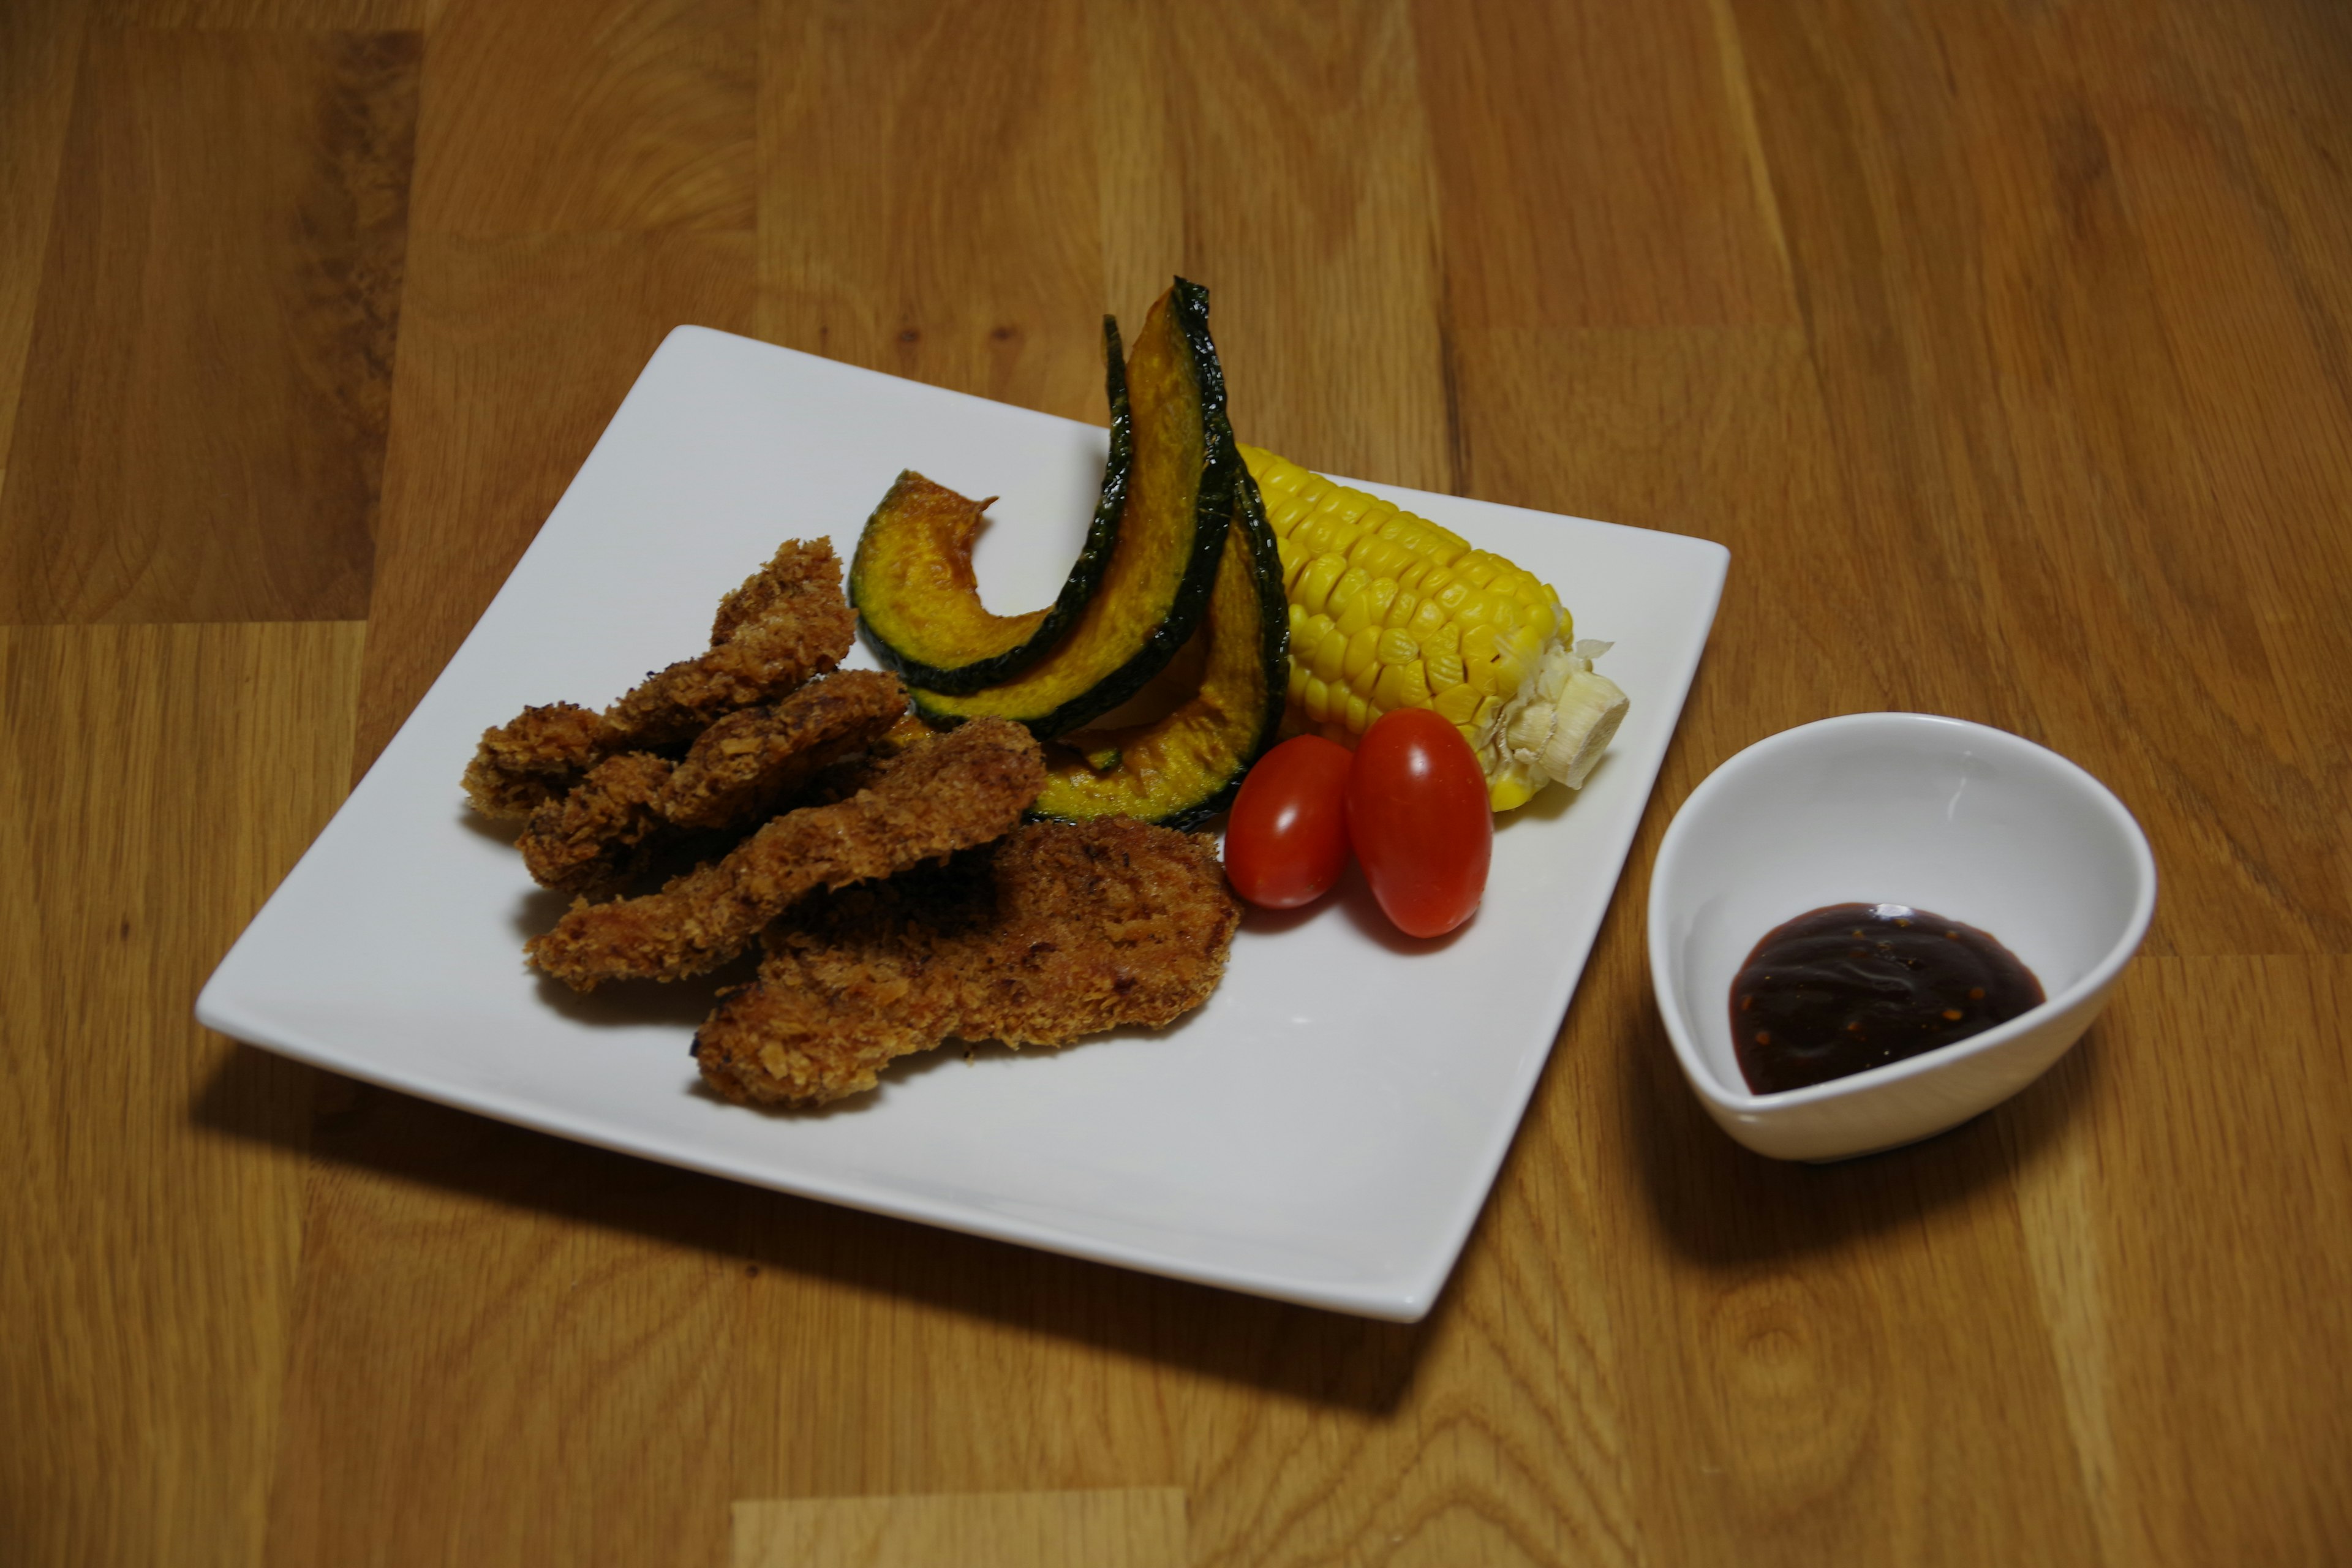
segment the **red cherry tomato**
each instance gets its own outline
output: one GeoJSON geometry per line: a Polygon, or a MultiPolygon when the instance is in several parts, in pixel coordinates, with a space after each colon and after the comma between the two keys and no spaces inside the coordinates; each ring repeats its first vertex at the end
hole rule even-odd
{"type": "Polygon", "coordinates": [[[1352,758],[1347,749],[1318,736],[1306,735],[1286,742],[1266,752],[1247,773],[1231,811],[1223,848],[1227,877],[1241,898],[1265,908],[1288,909],[1310,902],[1328,890],[1343,871],[1348,853],[1344,793],[1352,758]]]}
{"type": "Polygon", "coordinates": [[[1391,921],[1409,936],[1433,937],[1453,930],[1470,918],[1480,904],[1491,858],[1493,822],[1486,783],[1473,750],[1454,725],[1431,710],[1398,709],[1374,721],[1358,745],[1346,789],[1349,836],[1376,899],[1391,921]]]}

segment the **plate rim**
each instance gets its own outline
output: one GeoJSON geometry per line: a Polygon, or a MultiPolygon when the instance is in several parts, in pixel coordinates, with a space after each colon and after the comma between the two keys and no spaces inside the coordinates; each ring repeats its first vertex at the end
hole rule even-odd
{"type": "Polygon", "coordinates": [[[1402,1267],[1378,1283],[1328,1284],[1160,1253],[1113,1238],[1065,1230],[1010,1214],[980,1210],[811,1172],[761,1170],[737,1159],[676,1147],[596,1116],[479,1086],[451,1083],[318,1038],[310,1029],[268,1016],[257,988],[239,993],[240,963],[267,915],[341,817],[362,804],[405,733],[446,692],[453,670],[542,548],[562,548],[547,526],[596,469],[612,432],[666,362],[704,339],[791,358],[803,374],[871,378],[1065,425],[1083,424],[713,329],[686,324],[671,331],[651,355],[526,549],[392,737],[251,918],[205,983],[195,1002],[194,1016],[205,1027],[296,1060],[444,1105],[589,1145],[773,1191],[1171,1279],[1385,1321],[1417,1322],[1435,1306],[1488,1199],[1553,1051],[1602,927],[1617,905],[1633,844],[1654,802],[1656,784],[1712,636],[1732,555],[1727,545],[1695,536],[1335,475],[1330,478],[1411,508],[1413,501],[1464,502],[1635,534],[1688,552],[1690,602],[1698,613],[1698,633],[1672,660],[1667,686],[1644,699],[1670,715],[1636,801],[1604,834],[1610,889],[1576,963],[1554,983],[1551,1039],[1525,1054],[1486,1133],[1475,1169],[1445,1220],[1440,1242],[1418,1267],[1402,1267]]]}

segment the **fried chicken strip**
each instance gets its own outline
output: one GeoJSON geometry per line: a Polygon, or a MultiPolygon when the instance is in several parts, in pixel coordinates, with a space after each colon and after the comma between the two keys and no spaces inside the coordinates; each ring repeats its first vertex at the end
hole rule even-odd
{"type": "Polygon", "coordinates": [[[778,816],[719,861],[677,878],[656,893],[598,905],[577,904],[552,931],[529,942],[526,952],[536,966],[583,993],[610,979],[673,980],[709,971],[741,952],[771,920],[808,893],[881,877],[1003,835],[1045,785],[1042,749],[1022,726],[992,718],[972,721],[953,732],[920,742],[877,768],[874,782],[845,800],[778,816]]]}
{"type": "Polygon", "coordinates": [[[1053,1047],[1121,1026],[1161,1026],[1205,1001],[1221,978],[1239,915],[1212,838],[1112,817],[1081,825],[1034,823],[950,863],[810,900],[769,930],[759,981],[729,994],[698,1036],[693,1050],[707,1081],[732,1101],[806,1108],[870,1089],[890,1060],[957,1038],[1053,1047]]]}
{"type": "Polygon", "coordinates": [[[714,623],[714,646],[705,653],[652,674],[604,713],[598,739],[607,751],[646,747],[690,740],[713,721],[729,712],[783,696],[814,676],[835,668],[854,640],[856,620],[840,590],[840,567],[828,540],[786,542],[764,567],[727,596],[714,623]]]}
{"type": "Polygon", "coordinates": [[[771,707],[740,710],[706,728],[671,777],[658,805],[662,815],[677,826],[721,829],[755,820],[824,768],[870,747],[890,731],[906,709],[906,692],[897,676],[856,669],[816,679],[771,707]]]}
{"type": "Polygon", "coordinates": [[[814,608],[841,603],[840,565],[826,537],[807,542],[786,542],[771,560],[722,598],[715,615],[709,642],[713,648],[733,641],[746,626],[771,619],[782,609],[799,615],[814,608]]]}
{"type": "Polygon", "coordinates": [[[517,843],[528,870],[543,886],[588,893],[638,873],[660,846],[685,837],[673,829],[739,830],[754,825],[822,771],[881,742],[905,710],[905,691],[896,676],[853,670],[816,679],[774,706],[742,710],[724,717],[703,731],[681,763],[645,752],[624,752],[596,764],[567,795],[534,811],[517,843]]]}
{"type": "Polygon", "coordinates": [[[599,715],[576,704],[561,702],[529,708],[509,724],[486,730],[462,783],[474,809],[492,819],[525,818],[564,795],[603,755],[598,743],[599,715]]]}
{"type": "Polygon", "coordinates": [[[668,826],[661,805],[673,775],[674,763],[650,752],[634,752],[611,757],[595,765],[567,795],[536,810],[516,843],[529,872],[542,886],[585,892],[629,876],[639,868],[650,841],[668,826]]]}
{"type": "Polygon", "coordinates": [[[605,756],[689,742],[719,717],[743,708],[777,700],[815,675],[835,668],[855,638],[855,617],[841,592],[839,563],[827,539],[785,542],[772,559],[722,601],[709,651],[656,671],[598,716],[568,702],[530,709],[510,724],[486,731],[463,782],[475,808],[492,817],[527,816],[570,790],[605,756]]]}

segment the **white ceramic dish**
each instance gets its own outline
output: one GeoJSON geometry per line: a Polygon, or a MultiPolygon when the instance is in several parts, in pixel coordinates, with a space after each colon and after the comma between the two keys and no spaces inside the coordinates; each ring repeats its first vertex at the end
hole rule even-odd
{"type": "Polygon", "coordinates": [[[1433,495],[1385,493],[1525,563],[1561,587],[1587,636],[1617,640],[1601,667],[1633,695],[1632,715],[1580,797],[1528,807],[1501,831],[1485,910],[1454,938],[1424,945],[1392,937],[1358,889],[1296,919],[1251,917],[1213,1000],[1170,1030],[1108,1037],[1057,1054],[950,1051],[900,1064],[877,1093],[815,1116],[765,1115],[703,1094],[686,1050],[709,987],[614,989],[579,999],[524,970],[520,943],[560,913],[561,900],[530,886],[508,839],[468,816],[456,783],[481,730],[537,701],[607,702],[651,668],[701,646],[716,600],[786,537],[830,534],[845,555],[866,514],[903,466],[974,495],[1001,495],[975,563],[992,604],[1045,603],[1076,554],[1104,459],[1102,430],[699,329],[679,329],[658,350],[530,550],[401,732],[216,971],[197,1005],[206,1026],[344,1073],[565,1136],[799,1194],[1139,1268],[1363,1314],[1410,1321],[1428,1310],[1473,1223],[1559,1026],[1700,657],[1728,559],[1714,543],[1433,495]]]}
{"type": "Polygon", "coordinates": [[[1893,1147],[1948,1129],[2019,1091],[2055,1062],[2088,1027],[2146,932],[2155,907],[2156,868],[2145,837],[2125,806],[2094,777],[2063,757],[2008,732],[1953,719],[1910,713],[1867,713],[1826,720],[1773,735],[1725,762],[1685,801],[1663,841],[1650,891],[1648,941],[1656,998],[1684,1074],[1717,1121],[1739,1142],[1772,1157],[1825,1162],[1893,1147]],[[1761,1096],[1748,1091],[1735,1058],[1727,1003],[1734,976],[1764,933],[1811,909],[1845,902],[1907,904],[1989,931],[2036,973],[2047,1001],[2008,1024],[1936,1051],[1801,1089],[1761,1096]]]}

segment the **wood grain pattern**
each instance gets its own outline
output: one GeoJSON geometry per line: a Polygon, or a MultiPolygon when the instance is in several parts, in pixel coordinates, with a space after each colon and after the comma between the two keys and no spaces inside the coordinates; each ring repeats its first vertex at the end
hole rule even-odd
{"type": "Polygon", "coordinates": [[[1088,14],[1090,48],[1110,147],[1120,151],[1119,177],[1104,193],[1107,227],[1136,226],[1120,247],[1124,257],[1150,247],[1213,291],[1213,323],[1232,395],[1233,418],[1244,437],[1322,468],[1439,490],[1454,486],[1446,373],[1439,330],[1444,288],[1439,256],[1440,195],[1431,161],[1410,9],[1399,0],[1356,6],[1346,27],[1333,28],[1307,10],[1225,3],[1160,9],[1097,6],[1088,14]]]}
{"type": "Polygon", "coordinates": [[[732,1568],[919,1568],[950,1562],[965,1568],[1180,1568],[1186,1563],[1183,1494],[1173,1489],[1128,1489],[1088,1492],[1013,1492],[941,1497],[817,1499],[736,1503],[733,1511],[732,1568]]]}
{"type": "MultiPolygon", "coordinates": [[[[2321,3],[1940,6],[1916,0],[1358,6],[1343,26],[1299,4],[775,0],[22,0],[0,19],[0,872],[37,916],[0,925],[0,1561],[705,1564],[983,1557],[1198,1564],[2336,1563],[2352,1554],[2352,1160],[2342,1010],[2352,1002],[2352,19],[2321,3]],[[1734,561],[1710,649],[1554,1056],[1452,1284],[1423,1324],[1370,1324],[1077,1262],[677,1173],[319,1075],[201,1036],[186,1007],[226,939],[456,648],[667,329],[688,320],[1065,415],[1099,417],[1098,316],[1136,317],[1174,272],[1206,282],[1242,432],[1326,468],[1721,540],[1734,561]],[[1757,1160],[1717,1131],[1675,1071],[1649,993],[1640,907],[1675,806],[1730,752],[1791,723],[1880,707],[1956,712],[2043,740],[2109,780],[2148,827],[2165,882],[2156,930],[2105,1016],[2054,1073],[1990,1115],[1913,1149],[1822,1170],[1757,1160]]],[[[1585,631],[1630,638],[1600,584],[1562,584],[1585,631]]]]}
{"type": "Polygon", "coordinates": [[[2069,1077],[2095,1079],[2077,1124],[2062,1130],[2050,1121],[2057,1096],[2022,1101],[2005,1133],[2018,1147],[2020,1207],[2042,1304],[2068,1374],[2065,1410],[2093,1499],[2106,1562],[2326,1562],[2352,1540],[2352,1506],[2327,1479],[2352,1466],[2352,1363],[2318,1350],[2352,1342],[2352,1256],[2333,1219],[2352,1206],[2352,1159],[2341,1132],[2352,1103],[2340,1029],[2352,969],[2341,955],[2143,959],[2069,1077]],[[2277,1237],[2278,1266],[2245,1266],[2244,1237],[2277,1237]],[[2149,1226],[2140,1215],[2161,1204],[2168,1223],[2149,1226]],[[2226,1487],[2212,1471],[2221,1454],[2231,1456],[2226,1487]]]}
{"type": "MultiPolygon", "coordinates": [[[[839,1212],[799,1200],[761,1196],[746,1207],[740,1241],[755,1272],[747,1272],[740,1352],[748,1379],[776,1395],[740,1406],[734,1438],[737,1495],[815,1497],[1177,1485],[1181,1479],[1164,1388],[1132,1352],[1155,1343],[1173,1324],[1159,1292],[1134,1290],[1092,1265],[1026,1256],[1021,1249],[839,1212]]],[[[1204,1292],[1184,1292],[1194,1310],[1214,1310],[1204,1292]]]]}
{"type": "Polygon", "coordinates": [[[1633,1342],[1617,1373],[1631,1426],[1630,1482],[1644,1549],[1667,1561],[1802,1563],[1825,1561],[2095,1562],[2097,1551],[2068,1427],[2058,1416],[2063,1384],[2057,1352],[2030,1290],[2004,1119],[2054,1098],[2045,1127],[2066,1125],[2075,1083],[2043,1083],[1990,1118],[1881,1159],[1819,1168],[1763,1161],[1720,1137],[1683,1085],[1654,1012],[1634,1001],[1648,980],[1639,930],[1612,928],[1594,955],[1600,987],[1581,987],[1530,1131],[1561,1115],[1560,1156],[1620,1194],[1596,1214],[1592,1247],[1603,1258],[1637,1247],[1652,1266],[1608,1277],[1609,1313],[1633,1342]]]}
{"type": "MultiPolygon", "coordinates": [[[[1715,634],[1689,702],[1686,735],[1668,760],[1667,787],[1677,798],[1733,752],[1782,727],[1856,709],[1922,708],[1961,712],[1975,703],[1975,667],[1923,606],[1917,626],[1905,618],[1932,586],[1922,578],[1917,598],[1890,588],[1900,565],[1900,541],[1886,538],[1883,521],[1855,510],[1827,444],[1826,413],[1802,332],[1785,327],[1689,327],[1459,331],[1453,338],[1462,387],[1458,421],[1467,489],[1488,499],[1713,539],[1734,553],[1715,634]],[[1888,635],[1854,636],[1864,623],[1888,635]]],[[[1612,618],[1605,594],[1560,584],[1580,634],[1612,639],[1633,632],[1612,618]]]]}
{"type": "Polygon", "coordinates": [[[322,1104],[310,1145],[320,1163],[303,1215],[304,1282],[289,1327],[282,1445],[273,1459],[268,1563],[719,1563],[728,1549],[727,1434],[740,1385],[729,1346],[740,1267],[727,1254],[740,1189],[352,1085],[322,1104]]]}
{"type": "Polygon", "coordinates": [[[761,84],[761,335],[790,347],[1071,417],[1104,418],[1100,316],[1120,314],[1130,337],[1168,278],[1156,276],[1131,298],[1108,299],[1100,265],[1095,165],[1067,134],[1087,114],[1091,68],[1076,0],[968,1],[946,5],[767,5],[762,12],[762,56],[775,64],[761,84]]]}
{"type": "Polygon", "coordinates": [[[6,468],[33,326],[56,187],[62,162],[84,26],[81,7],[71,0],[26,0],[0,9],[0,147],[7,151],[0,159],[0,493],[5,493],[6,468]]]}
{"type": "Polygon", "coordinates": [[[1449,326],[1464,330],[1791,322],[1795,313],[1775,208],[1760,170],[1730,17],[1707,0],[1679,0],[1650,6],[1640,28],[1622,26],[1622,8],[1596,0],[1562,5],[1465,11],[1426,0],[1414,13],[1436,166],[1443,189],[1449,326]],[[1630,190],[1652,194],[1640,204],[1610,198],[1630,190]]]}
{"type": "MultiPolygon", "coordinates": [[[[2191,897],[2167,900],[2153,939],[2159,952],[2184,947],[2172,924],[2184,909],[2200,912],[2191,951],[2337,951],[2346,943],[2346,788],[2337,742],[2346,726],[2336,631],[2315,631],[2281,661],[2264,646],[2263,618],[2332,622],[2342,538],[2299,475],[2343,474],[2342,419],[2271,461],[2269,423],[2239,398],[2226,411],[2210,401],[2218,364],[2194,365],[2184,348],[2227,353],[2204,322],[2216,310],[2242,344],[2269,300],[2266,340],[2282,346],[2262,378],[2342,406],[2312,367],[2326,341],[2289,325],[2275,237],[2222,223],[2173,224],[2171,215],[2231,200],[2230,183],[2192,136],[2147,134],[2178,121],[2126,106],[2169,84],[2120,16],[2092,9],[2074,40],[2048,36],[2062,24],[1933,11],[1899,33],[1888,18],[1824,11],[1748,48],[1767,149],[1797,173],[1780,184],[1832,430],[1858,507],[1905,534],[1899,562],[1952,587],[1933,599],[1968,648],[1993,649],[1980,716],[2054,745],[2102,774],[2181,848],[2191,897]],[[2270,733],[2247,721],[2284,687],[2301,721],[2270,733]],[[2200,294],[2168,281],[2193,234],[2200,294]],[[2295,583],[2248,579],[2304,558],[2326,564],[2295,583]],[[2156,211],[2136,211],[2128,185],[2153,178],[2165,193],[2156,211]],[[2209,268],[2212,246],[2240,250],[2225,273],[2209,268]],[[2178,673],[2148,680],[2155,648],[2178,673]]],[[[2269,387],[2248,395],[2280,416],[2269,387]]]]}
{"type": "Polygon", "coordinates": [[[415,36],[99,33],[91,36],[81,68],[6,491],[0,499],[0,620],[16,624],[353,618],[363,616],[399,298],[418,50],[415,36]]]}
{"type": "Polygon", "coordinates": [[[488,235],[749,228],[752,222],[754,8],[751,0],[570,0],[525,5],[504,0],[445,0],[431,34],[433,94],[419,128],[415,216],[419,232],[488,235]]]}
{"type": "Polygon", "coordinates": [[[745,331],[752,310],[754,263],[750,235],[685,233],[488,239],[422,237],[412,252],[369,615],[371,628],[355,769],[364,773],[447,660],[537,531],[661,338],[681,322],[745,331]]]}
{"type": "Polygon", "coordinates": [[[91,0],[86,8],[101,27],[156,30],[365,32],[404,32],[421,28],[447,0],[91,0]]]}
{"type": "Polygon", "coordinates": [[[16,910],[0,932],[0,1558],[12,1563],[254,1563],[269,1489],[298,1261],[310,1073],[197,1028],[189,1007],[202,979],[340,800],[356,694],[360,625],[0,629],[0,851],[16,910]]]}

